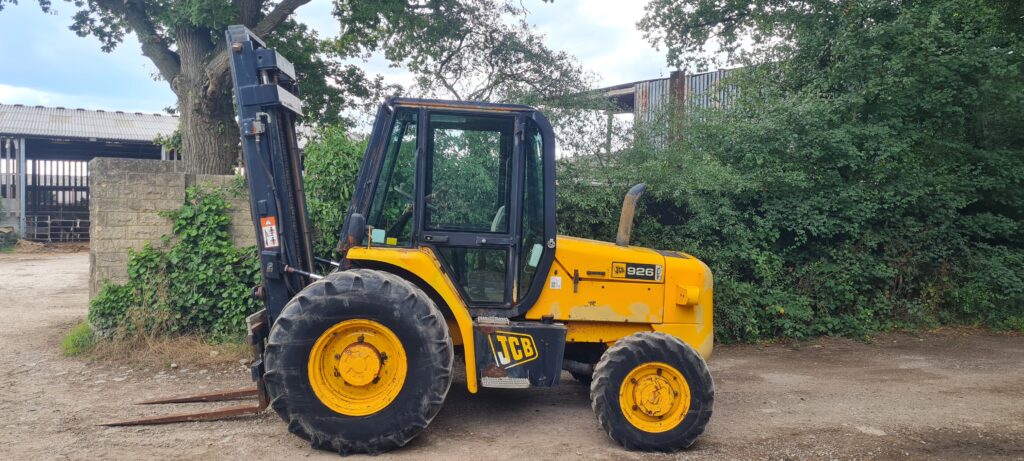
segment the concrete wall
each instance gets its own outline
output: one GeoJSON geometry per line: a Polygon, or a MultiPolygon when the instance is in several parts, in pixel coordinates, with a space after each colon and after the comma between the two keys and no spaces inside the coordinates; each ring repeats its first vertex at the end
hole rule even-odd
{"type": "MultiPolygon", "coordinates": [[[[186,188],[195,185],[215,187],[230,186],[235,182],[234,176],[192,175],[176,172],[174,162],[168,161],[103,158],[97,158],[89,162],[90,186],[90,298],[96,295],[106,281],[120,283],[127,280],[128,249],[141,249],[147,242],[160,246],[162,235],[171,235],[171,220],[161,216],[158,212],[177,209],[183,204],[186,188]]],[[[227,195],[231,208],[231,234],[236,246],[248,246],[256,244],[247,196],[234,197],[227,195]]]]}

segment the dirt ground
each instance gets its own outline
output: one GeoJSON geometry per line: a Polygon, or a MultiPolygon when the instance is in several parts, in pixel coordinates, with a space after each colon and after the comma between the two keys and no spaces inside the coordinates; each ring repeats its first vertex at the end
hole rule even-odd
{"type": "MultiPolygon", "coordinates": [[[[615,445],[598,426],[589,404],[588,390],[565,375],[561,388],[512,391],[483,390],[478,396],[466,393],[464,378],[456,378],[444,408],[429,428],[407,447],[376,459],[926,459],[1024,459],[1024,340],[1022,336],[959,331],[918,334],[885,334],[868,343],[842,339],[824,339],[798,345],[719,346],[709,363],[717,390],[714,414],[706,432],[690,450],[669,455],[628,452],[615,445]]],[[[63,334],[86,314],[88,257],[84,254],[0,254],[0,459],[335,459],[337,455],[311,450],[306,442],[289,434],[283,422],[273,413],[227,421],[130,428],[100,428],[97,423],[165,412],[174,409],[132,406],[130,402],[153,397],[246,386],[249,377],[241,364],[220,369],[149,368],[99,364],[62,356],[59,344],[63,334]]],[[[204,408],[203,404],[178,406],[178,410],[204,408]]]]}

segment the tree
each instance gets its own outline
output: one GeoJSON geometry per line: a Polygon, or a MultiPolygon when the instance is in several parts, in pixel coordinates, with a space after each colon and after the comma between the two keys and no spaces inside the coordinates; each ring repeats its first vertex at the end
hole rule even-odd
{"type": "Polygon", "coordinates": [[[596,152],[596,147],[605,145],[606,120],[602,111],[609,108],[608,100],[586,96],[596,79],[571,55],[545,46],[545,37],[525,21],[529,13],[517,0],[441,0],[425,2],[409,2],[398,0],[368,2],[339,0],[335,2],[335,15],[341,22],[341,34],[334,43],[334,52],[344,56],[366,56],[377,51],[393,63],[406,68],[416,76],[414,87],[405,90],[419,97],[528,104],[542,107],[554,126],[562,152],[596,152]]]}
{"type": "MultiPolygon", "coordinates": [[[[186,171],[197,173],[229,173],[237,160],[239,131],[234,119],[228,61],[224,32],[229,24],[244,24],[260,36],[269,36],[283,24],[295,10],[310,0],[283,0],[275,4],[261,0],[195,0],[173,1],[113,0],[68,0],[78,8],[70,27],[80,36],[93,36],[99,39],[103,51],[110,51],[120,44],[127,34],[134,34],[141,44],[142,54],[155,65],[160,79],[165,80],[177,97],[184,166],[186,171]]],[[[43,11],[49,11],[52,5],[50,0],[38,0],[43,11]]]]}
{"type": "Polygon", "coordinates": [[[707,64],[710,51],[730,50],[732,63],[747,66],[731,80],[735,97],[730,107],[704,110],[688,107],[682,115],[685,134],[665,151],[636,150],[625,155],[635,168],[617,178],[624,182],[643,180],[652,186],[647,211],[658,217],[638,223],[637,238],[690,249],[716,269],[716,326],[724,339],[831,334],[861,335],[882,329],[949,323],[980,324],[997,328],[1024,329],[1024,130],[1024,4],[1002,0],[868,0],[853,2],[806,0],[782,3],[771,0],[654,0],[641,24],[654,42],[668,47],[670,63],[680,66],[707,64]]]}
{"type": "MultiPolygon", "coordinates": [[[[617,161],[631,167],[614,169],[600,177],[621,190],[638,181],[650,185],[634,234],[637,243],[686,250],[706,261],[715,273],[716,337],[727,341],[834,334],[862,336],[882,329],[964,323],[1024,330],[1024,69],[1024,27],[1021,2],[998,0],[867,0],[852,2],[805,0],[782,3],[771,0],[653,0],[641,25],[653,40],[668,48],[670,62],[678,66],[696,65],[711,52],[732,50],[731,61],[748,67],[732,74],[730,106],[685,109],[678,113],[685,131],[665,147],[640,145],[621,153],[617,161]]],[[[595,229],[592,218],[608,207],[585,188],[561,181],[559,193],[572,194],[571,201],[559,201],[563,227],[612,235],[613,223],[595,229]]]]}
{"type": "Polygon", "coordinates": [[[571,55],[549,49],[544,44],[544,37],[525,21],[528,11],[516,2],[497,0],[439,1],[410,4],[400,2],[402,7],[396,7],[395,2],[337,2],[336,14],[341,18],[343,29],[337,41],[337,48],[355,54],[380,51],[392,62],[402,65],[417,76],[415,91],[421,95],[453,99],[500,102],[549,99],[587,89],[588,75],[571,55]]]}
{"type": "MultiPolygon", "coordinates": [[[[307,114],[305,122],[325,124],[346,122],[341,112],[366,100],[377,100],[384,91],[403,91],[398,87],[385,85],[381,78],[369,79],[358,66],[341,64],[346,58],[363,57],[379,51],[396,66],[405,66],[418,76],[415,90],[419,95],[494,101],[539,101],[585,89],[587,76],[571,56],[545,48],[539,35],[523,21],[528,11],[511,0],[335,0],[334,14],[343,28],[340,38],[326,42],[306,26],[288,18],[296,9],[310,0],[192,0],[170,1],[116,0],[67,0],[79,8],[70,27],[80,35],[97,37],[106,52],[120,44],[127,33],[135,34],[142,46],[142,52],[158,68],[158,77],[168,82],[178,99],[177,110],[181,116],[180,137],[186,171],[202,173],[228,173],[236,160],[238,133],[232,106],[224,30],[228,24],[244,24],[294,62],[302,84],[302,98],[307,114]]],[[[38,0],[44,11],[51,9],[51,0],[38,0]]],[[[0,10],[4,3],[18,0],[0,0],[0,10]]]]}

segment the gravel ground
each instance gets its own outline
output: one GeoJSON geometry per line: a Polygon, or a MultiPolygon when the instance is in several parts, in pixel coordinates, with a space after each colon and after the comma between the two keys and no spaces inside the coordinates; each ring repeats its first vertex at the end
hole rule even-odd
{"type": "MultiPolygon", "coordinates": [[[[443,410],[429,428],[405,448],[374,459],[878,459],[1024,459],[1024,337],[972,331],[949,331],[917,334],[884,334],[867,343],[841,339],[822,339],[798,345],[719,346],[709,363],[717,389],[715,413],[705,435],[688,451],[672,454],[629,453],[616,445],[599,428],[589,405],[588,390],[565,375],[561,388],[512,391],[483,390],[478,396],[466,393],[463,377],[457,377],[443,410]]],[[[96,364],[60,355],[61,336],[87,313],[88,254],[0,254],[0,390],[0,435],[0,459],[236,459],[337,458],[332,454],[311,450],[306,442],[289,434],[284,424],[273,413],[227,421],[130,428],[98,428],[97,423],[173,411],[210,408],[209,404],[182,405],[172,409],[131,406],[130,402],[159,396],[242,387],[249,383],[246,371],[240,366],[217,369],[162,369],[96,364]]]]}

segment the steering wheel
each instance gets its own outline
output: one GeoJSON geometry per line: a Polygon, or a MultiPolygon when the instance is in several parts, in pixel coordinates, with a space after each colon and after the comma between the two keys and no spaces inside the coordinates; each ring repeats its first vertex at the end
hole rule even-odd
{"type": "MultiPolygon", "coordinates": [[[[392,189],[407,200],[410,206],[410,210],[413,203],[415,203],[414,197],[409,193],[404,191],[398,186],[394,186],[392,189]]],[[[434,197],[434,194],[430,194],[425,197],[425,201],[428,208],[436,210],[436,206],[431,203],[434,197]]]]}

